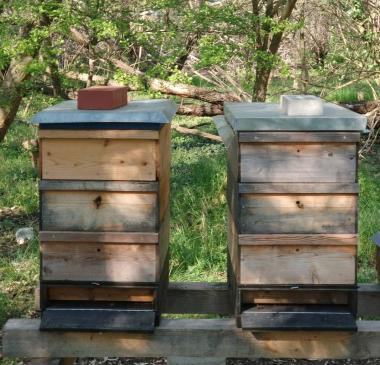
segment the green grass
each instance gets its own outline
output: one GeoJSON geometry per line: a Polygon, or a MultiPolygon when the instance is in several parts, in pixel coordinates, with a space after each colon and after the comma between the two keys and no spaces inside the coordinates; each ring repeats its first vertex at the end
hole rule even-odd
{"type": "Polygon", "coordinates": [[[376,274],[374,261],[375,247],[371,239],[376,232],[380,230],[380,148],[376,148],[373,153],[362,160],[360,164],[359,175],[360,189],[361,191],[359,205],[359,229],[360,235],[359,258],[359,263],[358,278],[359,282],[372,282],[376,280],[376,274]]]}
{"type": "MultiPolygon", "coordinates": [[[[225,198],[226,180],[226,157],[223,145],[192,136],[185,136],[173,131],[172,144],[171,211],[171,257],[170,270],[171,280],[204,281],[223,281],[226,277],[226,202],[225,198]]],[[[22,141],[33,137],[37,131],[24,121],[38,110],[53,102],[52,99],[41,98],[36,96],[27,115],[23,116],[22,109],[17,121],[12,127],[5,141],[0,146],[0,224],[0,327],[9,318],[35,315],[33,308],[34,304],[33,292],[38,280],[38,239],[24,246],[17,245],[14,238],[15,231],[20,227],[33,226],[37,232],[38,215],[37,176],[31,165],[28,153],[21,146],[22,141]],[[4,209],[15,207],[8,216],[4,219],[4,209]]],[[[370,240],[372,235],[380,229],[380,153],[376,152],[360,163],[360,175],[361,191],[359,224],[360,232],[359,281],[370,282],[375,280],[374,259],[374,248],[370,240]]],[[[206,123],[198,128],[213,133],[217,133],[210,118],[194,118],[176,117],[174,122],[189,126],[206,123]]]]}
{"type": "MultiPolygon", "coordinates": [[[[190,280],[194,281],[209,280],[226,280],[225,268],[226,262],[226,221],[225,217],[226,207],[225,192],[226,182],[226,160],[224,147],[220,144],[206,141],[197,137],[190,137],[174,133],[172,140],[173,151],[172,162],[171,195],[171,276],[173,280],[190,280]]],[[[184,118],[176,117],[174,123],[181,123],[189,126],[205,122],[205,118],[184,118]]],[[[217,134],[210,119],[210,126],[202,127],[203,130],[217,134]]]]}

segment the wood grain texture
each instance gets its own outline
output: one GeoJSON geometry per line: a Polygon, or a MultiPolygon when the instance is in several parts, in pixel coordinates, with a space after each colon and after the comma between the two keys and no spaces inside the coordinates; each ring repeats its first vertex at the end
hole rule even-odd
{"type": "Polygon", "coordinates": [[[44,191],[41,196],[42,209],[41,213],[42,217],[42,230],[47,230],[60,231],[64,230],[73,231],[108,231],[121,232],[125,231],[136,232],[157,232],[157,195],[153,193],[127,193],[87,191],[44,191]]]}
{"type": "Polygon", "coordinates": [[[75,138],[88,139],[158,139],[158,131],[143,130],[133,129],[125,130],[119,129],[115,130],[109,129],[102,130],[90,129],[38,129],[38,138],[50,138],[59,139],[66,138],[71,139],[75,138]]]}
{"type": "Polygon", "coordinates": [[[248,358],[291,358],[312,359],[341,358],[364,359],[380,357],[380,321],[358,321],[358,332],[352,333],[339,332],[280,332],[253,333],[236,328],[235,321],[231,319],[163,319],[152,335],[139,335],[122,332],[103,332],[99,333],[83,332],[46,332],[38,330],[41,322],[37,319],[20,319],[7,321],[3,331],[3,352],[5,356],[12,357],[152,357],[178,356],[248,358]]]}
{"type": "Polygon", "coordinates": [[[163,220],[160,224],[159,231],[159,243],[156,249],[157,255],[159,262],[157,266],[157,277],[160,277],[161,273],[165,270],[165,264],[169,264],[167,258],[169,254],[170,234],[170,209],[167,209],[165,216],[163,220]]]}
{"type": "Polygon", "coordinates": [[[159,139],[159,132],[154,130],[81,130],[65,130],[43,129],[39,129],[38,133],[38,137],[41,138],[66,139],[159,139]]]}
{"type": "Polygon", "coordinates": [[[280,246],[273,245],[269,246],[242,246],[240,251],[241,253],[241,262],[240,283],[246,285],[312,284],[325,285],[323,284],[340,285],[354,285],[356,281],[356,271],[355,266],[356,248],[352,246],[280,246]]]}
{"type": "Polygon", "coordinates": [[[59,285],[54,285],[44,284],[47,288],[47,299],[51,301],[105,301],[140,302],[146,302],[150,303],[154,301],[155,297],[155,289],[149,288],[133,288],[111,287],[89,287],[81,286],[59,285]]]}
{"type": "Polygon", "coordinates": [[[230,292],[227,283],[215,283],[193,282],[183,283],[185,282],[173,282],[169,284],[166,303],[163,309],[166,313],[182,313],[211,314],[216,313],[224,315],[231,314],[234,312],[230,302],[230,292]]]}
{"type": "Polygon", "coordinates": [[[353,195],[325,195],[321,194],[317,195],[273,195],[241,194],[241,210],[240,214],[241,224],[240,228],[242,234],[299,234],[322,233],[356,233],[356,206],[357,198],[353,195]]]}
{"type": "Polygon", "coordinates": [[[73,242],[47,243],[41,242],[42,265],[41,272],[43,281],[79,281],[122,282],[154,282],[157,280],[156,271],[157,260],[155,247],[151,245],[131,245],[104,243],[81,242],[80,244],[73,242]]]}
{"type": "Polygon", "coordinates": [[[288,245],[286,246],[294,245],[298,246],[307,245],[314,245],[321,246],[319,245],[336,246],[358,246],[358,234],[285,234],[248,234],[246,235],[239,235],[239,245],[261,245],[265,246],[270,245],[288,245]]]}
{"type": "Polygon", "coordinates": [[[78,243],[83,242],[92,242],[97,243],[101,242],[112,243],[135,244],[158,244],[158,233],[146,232],[89,232],[67,231],[40,231],[39,234],[40,241],[45,243],[50,242],[74,242],[78,243]]]}
{"type": "Polygon", "coordinates": [[[359,185],[356,183],[295,183],[240,183],[238,188],[240,194],[250,193],[263,194],[271,194],[269,193],[278,194],[359,194],[359,185]]]}
{"type": "Polygon", "coordinates": [[[157,163],[158,161],[157,170],[157,177],[159,180],[159,213],[160,221],[164,220],[166,213],[169,209],[170,182],[171,155],[171,129],[169,123],[161,128],[160,133],[160,137],[159,144],[157,147],[157,163]]]}
{"type": "Polygon", "coordinates": [[[247,289],[241,291],[242,303],[257,304],[278,304],[305,305],[311,304],[322,305],[347,305],[349,300],[347,292],[341,291],[319,291],[313,290],[309,291],[305,290],[300,291],[296,290],[278,291],[280,290],[251,290],[247,289]]]}
{"type": "MultiPolygon", "coordinates": [[[[161,309],[163,313],[225,314],[234,314],[234,308],[229,301],[230,291],[228,283],[199,282],[195,283],[189,282],[171,282],[168,287],[167,300],[165,304],[161,309]]],[[[49,284],[44,284],[52,295],[51,300],[99,300],[142,301],[153,302],[155,289],[143,287],[108,287],[90,286],[92,287],[49,284]]],[[[279,291],[241,289],[242,301],[248,303],[272,304],[280,300],[281,305],[290,303],[297,304],[348,304],[348,293],[343,291],[315,291],[298,291],[288,290],[285,294],[279,291]]],[[[358,287],[358,316],[380,316],[380,284],[366,284],[360,283],[358,287]]],[[[36,290],[36,302],[39,302],[39,290],[36,290]]]]}
{"type": "Polygon", "coordinates": [[[41,331],[89,331],[93,332],[114,331],[121,331],[131,333],[152,333],[154,330],[156,314],[152,308],[146,309],[135,308],[131,309],[123,307],[107,308],[101,308],[97,307],[93,308],[81,307],[73,306],[68,309],[66,305],[64,308],[55,306],[49,307],[42,311],[41,316],[41,323],[40,327],[41,331]]]}
{"type": "Polygon", "coordinates": [[[42,179],[49,179],[95,180],[119,180],[152,181],[156,181],[156,152],[154,140],[98,139],[42,139],[42,179]]]}
{"type": "Polygon", "coordinates": [[[321,144],[288,144],[240,143],[241,165],[241,182],[280,182],[284,183],[289,182],[316,182],[320,183],[327,182],[335,183],[340,182],[356,182],[356,144],[335,144],[331,143],[321,144]]]}
{"type": "Polygon", "coordinates": [[[332,142],[351,143],[355,143],[360,141],[360,133],[354,132],[329,132],[324,132],[239,132],[239,142],[269,143],[292,143],[296,142],[303,143],[317,142],[324,143],[332,142]]]}
{"type": "Polygon", "coordinates": [[[123,192],[158,192],[158,182],[137,182],[115,181],[90,181],[56,180],[41,180],[39,184],[39,190],[42,191],[56,190],[61,191],[78,191],[89,190],[123,192]]]}
{"type": "Polygon", "coordinates": [[[380,283],[380,248],[378,245],[376,248],[376,252],[375,256],[376,264],[375,263],[376,267],[377,277],[377,282],[380,283]]]}

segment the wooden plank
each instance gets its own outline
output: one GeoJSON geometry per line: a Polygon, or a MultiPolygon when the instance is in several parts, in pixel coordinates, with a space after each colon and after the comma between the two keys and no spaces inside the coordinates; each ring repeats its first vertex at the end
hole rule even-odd
{"type": "Polygon", "coordinates": [[[241,233],[246,234],[300,234],[323,233],[356,233],[356,207],[357,197],[353,195],[325,195],[321,194],[315,195],[282,195],[278,194],[274,195],[241,194],[241,212],[240,216],[241,224],[241,233]]]}
{"type": "Polygon", "coordinates": [[[95,180],[124,180],[147,181],[156,181],[156,176],[155,155],[156,151],[155,146],[155,140],[136,140],[114,139],[42,139],[42,179],[49,179],[95,180]]]}
{"type": "Polygon", "coordinates": [[[259,305],[264,304],[281,304],[304,305],[308,304],[323,305],[347,305],[349,301],[349,292],[328,290],[319,291],[315,290],[253,290],[245,289],[241,291],[241,297],[242,303],[259,305]]]}
{"type": "Polygon", "coordinates": [[[89,242],[97,243],[101,242],[131,244],[158,244],[158,233],[146,232],[89,232],[67,231],[40,231],[39,234],[40,241],[45,243],[50,242],[89,242]]]}
{"type": "Polygon", "coordinates": [[[251,331],[298,331],[302,330],[307,331],[357,331],[356,320],[351,312],[346,308],[342,308],[335,306],[307,306],[269,305],[263,306],[254,306],[243,311],[241,316],[242,320],[242,328],[251,331]]]}
{"type": "Polygon", "coordinates": [[[315,245],[319,246],[323,245],[334,246],[358,246],[358,234],[239,234],[239,245],[252,245],[256,246],[279,245],[284,245],[288,246],[293,245],[299,246],[306,245],[315,245]]]}
{"type": "Polygon", "coordinates": [[[360,141],[360,133],[350,132],[287,132],[280,132],[239,132],[239,142],[270,143],[293,143],[297,142],[302,143],[309,143],[313,142],[328,143],[336,142],[345,143],[355,143],[360,141]]]}
{"type": "Polygon", "coordinates": [[[155,289],[151,288],[130,288],[103,286],[85,286],[61,285],[45,284],[44,285],[47,289],[47,299],[50,301],[99,301],[144,302],[150,303],[154,301],[155,295],[155,289]]]}
{"type": "Polygon", "coordinates": [[[367,317],[380,316],[380,284],[359,284],[358,291],[358,315],[362,317],[367,317]]]}
{"type": "Polygon", "coordinates": [[[264,183],[239,183],[239,193],[242,194],[248,193],[265,194],[359,194],[359,185],[356,183],[264,183]]]}
{"type": "Polygon", "coordinates": [[[165,216],[163,220],[160,224],[159,231],[159,244],[156,248],[157,256],[159,260],[159,264],[157,266],[157,277],[160,277],[161,272],[165,269],[165,265],[168,261],[167,258],[169,254],[170,232],[170,209],[167,209],[165,216]]]}
{"type": "Polygon", "coordinates": [[[86,191],[44,191],[41,197],[42,230],[94,231],[110,231],[121,232],[125,231],[138,232],[155,232],[157,229],[157,195],[152,193],[141,193],[86,191]]]}
{"type": "Polygon", "coordinates": [[[301,331],[293,332],[274,332],[254,333],[236,328],[235,321],[231,319],[163,319],[160,326],[156,328],[154,333],[147,335],[122,332],[45,332],[39,330],[40,321],[36,319],[8,320],[4,328],[3,343],[4,355],[10,357],[121,357],[154,357],[177,356],[245,358],[294,358],[313,359],[340,358],[363,359],[380,357],[380,321],[358,321],[358,332],[354,333],[340,332],[305,332],[301,331]]]}
{"type": "Polygon", "coordinates": [[[81,181],[59,180],[41,180],[39,184],[39,189],[42,191],[56,190],[57,191],[90,191],[94,190],[99,191],[127,192],[158,192],[158,182],[136,182],[114,181],[81,181]]]}
{"type": "MultiPolygon", "coordinates": [[[[229,300],[230,290],[227,283],[212,283],[204,282],[196,283],[170,282],[168,288],[167,301],[162,308],[163,313],[172,313],[179,314],[183,313],[198,314],[220,314],[225,315],[234,313],[234,309],[229,300]]],[[[100,286],[82,287],[61,285],[48,285],[49,300],[96,300],[145,301],[149,302],[153,301],[153,288],[98,287],[100,286]]],[[[286,297],[279,291],[251,290],[242,290],[242,301],[247,303],[270,304],[275,302],[285,304],[289,303],[298,304],[347,304],[348,299],[346,291],[302,291],[286,292],[286,297]]],[[[358,316],[380,316],[380,284],[362,284],[358,284],[358,316]]]]}
{"type": "Polygon", "coordinates": [[[159,213],[160,221],[164,220],[166,213],[169,209],[170,180],[171,156],[171,129],[169,124],[162,126],[160,131],[160,135],[159,144],[157,147],[157,164],[158,162],[157,171],[157,178],[159,181],[159,213]]]}
{"type": "Polygon", "coordinates": [[[378,245],[376,248],[376,266],[377,278],[377,282],[380,283],[380,248],[378,245]]]}
{"type": "Polygon", "coordinates": [[[380,232],[379,233],[378,231],[372,239],[376,247],[375,259],[375,263],[377,275],[377,282],[379,282],[380,284],[380,232]]]}
{"type": "Polygon", "coordinates": [[[228,281],[231,287],[233,301],[235,301],[236,293],[236,282],[239,271],[239,249],[237,243],[237,235],[239,224],[239,212],[238,208],[239,204],[238,186],[237,186],[239,178],[239,148],[237,138],[237,136],[225,118],[221,116],[218,116],[213,118],[219,134],[221,137],[226,147],[227,153],[227,191],[228,215],[228,260],[230,261],[228,265],[228,281]]]}
{"type": "Polygon", "coordinates": [[[356,281],[356,267],[355,263],[356,253],[356,247],[350,246],[303,246],[299,245],[285,246],[284,245],[278,246],[274,244],[266,246],[241,246],[241,252],[240,283],[244,285],[283,285],[290,284],[347,285],[354,285],[356,281]]]}
{"type": "Polygon", "coordinates": [[[43,281],[71,281],[114,282],[153,282],[157,281],[156,271],[157,259],[155,246],[141,244],[135,245],[129,244],[81,242],[79,245],[77,242],[60,242],[56,243],[52,242],[47,243],[41,242],[42,265],[41,272],[43,281]]]}
{"type": "Polygon", "coordinates": [[[183,283],[170,282],[165,305],[163,309],[165,313],[174,313],[172,314],[183,313],[212,314],[217,313],[223,315],[234,313],[230,301],[230,294],[228,286],[226,283],[183,283]]]}
{"type": "Polygon", "coordinates": [[[65,130],[43,129],[39,129],[38,134],[39,138],[69,139],[146,139],[159,139],[159,132],[154,130],[84,130],[71,130],[67,129],[65,130]]]}
{"type": "Polygon", "coordinates": [[[220,357],[191,357],[175,356],[171,356],[167,358],[167,365],[225,365],[226,363],[226,358],[220,357]]]}
{"type": "Polygon", "coordinates": [[[149,333],[153,332],[155,324],[155,312],[151,309],[129,309],[121,307],[107,308],[87,308],[69,307],[65,306],[63,307],[49,307],[42,311],[41,318],[41,325],[39,329],[49,331],[125,331],[131,333],[149,333]]]}
{"type": "Polygon", "coordinates": [[[290,144],[240,143],[241,165],[241,182],[270,182],[274,183],[279,182],[284,183],[288,182],[307,183],[315,182],[322,183],[345,183],[356,182],[356,144],[290,144]]]}

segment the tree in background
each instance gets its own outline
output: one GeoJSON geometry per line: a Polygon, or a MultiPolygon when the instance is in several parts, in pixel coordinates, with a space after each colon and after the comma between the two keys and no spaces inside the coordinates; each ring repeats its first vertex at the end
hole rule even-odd
{"type": "Polygon", "coordinates": [[[52,60],[52,51],[50,47],[43,48],[42,46],[51,36],[54,31],[55,22],[59,17],[61,2],[54,0],[50,0],[41,2],[30,1],[21,1],[3,2],[0,7],[0,41],[1,45],[0,52],[0,141],[2,141],[17,112],[26,87],[25,82],[31,75],[44,73],[46,66],[37,56],[45,54],[50,55],[46,58],[51,67],[54,64],[52,60]]]}
{"type": "Polygon", "coordinates": [[[0,3],[0,141],[5,134],[16,113],[24,92],[42,92],[66,98],[74,96],[77,88],[97,84],[125,84],[133,91],[140,91],[154,96],[173,95],[180,100],[179,114],[204,116],[223,114],[223,101],[265,101],[272,75],[283,83],[276,92],[312,92],[325,96],[337,88],[364,80],[372,87],[374,97],[378,97],[372,81],[379,73],[379,0],[195,0],[49,0],[45,1],[25,0],[13,0],[0,3]],[[289,69],[293,69],[292,76],[296,81],[294,90],[289,82],[289,69]]]}

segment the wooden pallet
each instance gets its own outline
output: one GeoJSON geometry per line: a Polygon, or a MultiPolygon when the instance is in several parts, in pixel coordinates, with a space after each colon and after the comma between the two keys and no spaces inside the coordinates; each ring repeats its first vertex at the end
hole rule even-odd
{"type": "MultiPolygon", "coordinates": [[[[342,332],[310,332],[300,331],[251,333],[237,328],[232,318],[221,319],[163,319],[154,334],[136,334],[121,332],[40,332],[38,319],[12,319],[7,322],[3,330],[3,352],[6,357],[50,358],[101,357],[168,357],[170,364],[223,364],[226,358],[306,358],[310,359],[343,358],[364,359],[380,357],[380,321],[357,321],[358,331],[354,333],[342,332]]],[[[204,313],[230,315],[234,312],[229,300],[229,290],[226,283],[171,283],[163,309],[163,313],[204,313]]],[[[360,317],[371,316],[380,316],[380,284],[360,284],[358,290],[358,313],[360,317]]]]}

